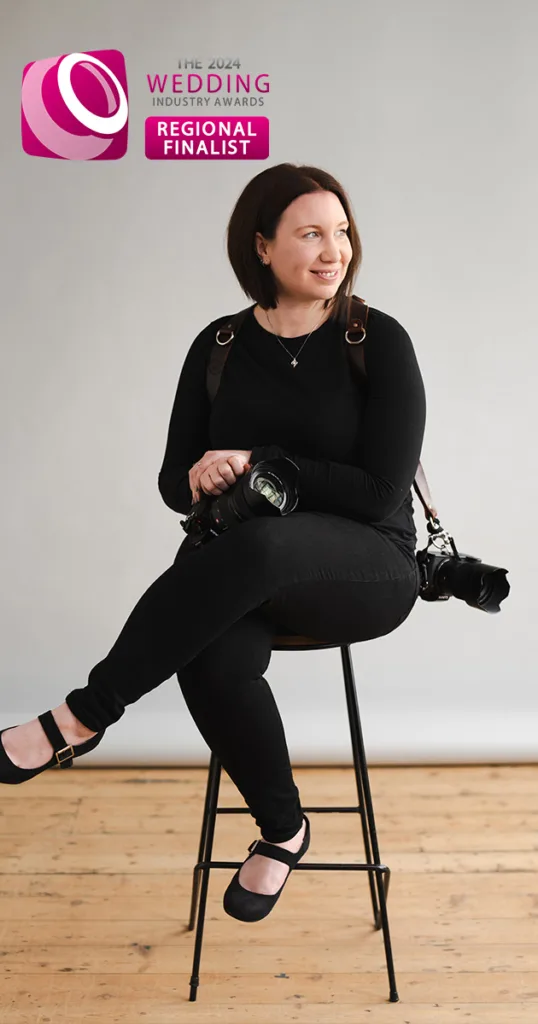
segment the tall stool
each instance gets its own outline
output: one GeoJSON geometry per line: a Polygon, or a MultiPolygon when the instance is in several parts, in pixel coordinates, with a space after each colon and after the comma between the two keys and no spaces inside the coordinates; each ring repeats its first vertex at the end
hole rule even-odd
{"type": "MultiPolygon", "coordinates": [[[[390,869],[380,862],[378,843],[352,662],[349,644],[320,643],[308,637],[298,635],[282,627],[274,638],[272,650],[316,650],[340,647],[358,798],[358,805],[346,807],[302,806],[307,813],[360,813],[366,863],[300,863],[292,870],[367,871],[374,919],[374,931],[382,928],[389,982],[389,1002],[399,1002],[396,984],[386,904],[390,880],[390,869]],[[378,905],[373,877],[374,873],[379,899],[378,905]]],[[[209,877],[211,868],[238,869],[244,862],[211,860],[217,814],[250,814],[250,808],[218,807],[218,798],[221,774],[221,762],[212,751],[209,766],[198,858],[194,868],[190,918],[187,930],[194,930],[197,906],[198,912],[189,1001],[195,1001],[199,984],[199,974],[209,877]]]]}

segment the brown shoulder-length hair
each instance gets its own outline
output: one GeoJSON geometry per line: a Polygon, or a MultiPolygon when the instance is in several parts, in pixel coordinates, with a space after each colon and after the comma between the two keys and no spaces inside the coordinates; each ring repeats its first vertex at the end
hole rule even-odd
{"type": "Polygon", "coordinates": [[[227,250],[229,259],[242,290],[264,309],[276,308],[278,299],[277,283],[271,268],[262,266],[256,248],[256,232],[260,232],[267,240],[274,240],[282,213],[294,199],[301,195],[323,190],[332,192],[339,198],[349,222],[348,234],[352,250],[352,256],[345,276],[334,296],[325,300],[324,308],[333,303],[331,317],[338,318],[346,315],[348,299],[353,293],[353,282],[362,262],[362,246],[348,197],[342,185],[329,172],[314,166],[282,163],[266,169],[249,181],[237,200],[227,227],[227,250]]]}

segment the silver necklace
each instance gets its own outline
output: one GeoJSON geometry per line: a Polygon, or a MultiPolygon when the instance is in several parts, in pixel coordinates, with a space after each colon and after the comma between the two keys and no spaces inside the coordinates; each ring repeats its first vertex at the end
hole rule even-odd
{"type": "MultiPolygon", "coordinates": [[[[298,361],[297,357],[300,353],[311,335],[321,323],[323,319],[323,316],[314,329],[310,332],[301,346],[295,358],[288,350],[272,326],[267,309],[265,313],[275,336],[287,353],[291,358],[291,364],[294,369],[298,365],[298,361]]],[[[261,256],[259,257],[263,266],[267,266],[261,256]]]]}

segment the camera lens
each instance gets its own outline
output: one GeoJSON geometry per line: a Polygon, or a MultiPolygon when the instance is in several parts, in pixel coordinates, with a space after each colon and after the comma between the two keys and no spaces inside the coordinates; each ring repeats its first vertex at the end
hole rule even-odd
{"type": "Polygon", "coordinates": [[[285,492],[283,488],[275,486],[275,478],[259,474],[253,482],[252,489],[258,492],[275,506],[281,508],[285,501],[285,492]]]}

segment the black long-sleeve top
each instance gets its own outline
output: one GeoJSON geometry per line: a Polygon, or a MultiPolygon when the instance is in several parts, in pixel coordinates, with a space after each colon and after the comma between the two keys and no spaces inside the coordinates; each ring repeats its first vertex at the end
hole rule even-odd
{"type": "MultiPolygon", "coordinates": [[[[295,511],[319,510],[369,523],[407,551],[415,551],[417,536],[413,513],[412,485],[420,458],[426,421],[426,395],[412,340],[394,317],[370,306],[363,345],[367,379],[362,385],[351,375],[347,345],[341,325],[330,318],[311,334],[299,356],[296,368],[276,336],[259,325],[251,308],[232,344],[213,405],[206,392],[206,367],[217,329],[229,318],[225,315],[210,323],[194,338],[183,363],[173,405],[164,459],[158,478],[159,491],[166,505],[176,512],[188,514],[193,506],[188,477],[190,468],[208,449],[252,449],[251,464],[286,454],[299,466],[299,501],[295,511]]],[[[297,355],[307,335],[281,339],[293,357],[297,355]]]]}

